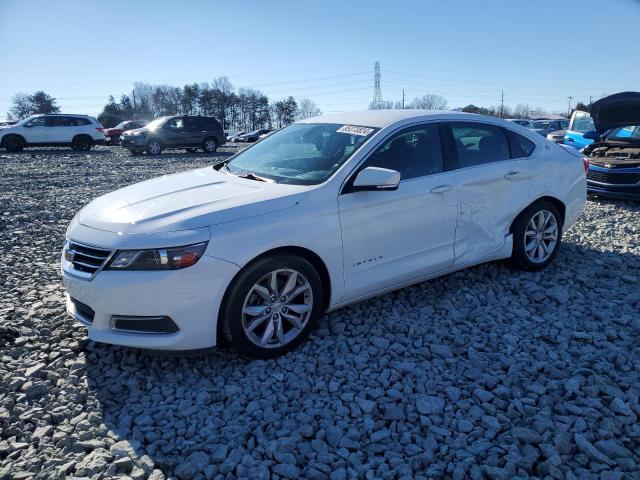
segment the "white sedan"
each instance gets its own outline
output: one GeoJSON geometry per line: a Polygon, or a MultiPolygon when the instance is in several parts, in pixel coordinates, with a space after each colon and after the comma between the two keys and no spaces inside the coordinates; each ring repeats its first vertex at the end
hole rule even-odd
{"type": "Polygon", "coordinates": [[[88,327],[88,337],[101,342],[152,349],[186,350],[215,346],[222,336],[244,354],[265,358],[284,354],[303,342],[323,313],[376,295],[488,261],[508,259],[515,268],[536,272],[555,258],[563,233],[580,216],[586,200],[586,178],[580,156],[515,123],[473,114],[406,110],[332,114],[301,121],[282,129],[218,165],[145,181],[97,198],[79,212],[69,226],[62,256],[62,272],[69,313],[88,327]]]}

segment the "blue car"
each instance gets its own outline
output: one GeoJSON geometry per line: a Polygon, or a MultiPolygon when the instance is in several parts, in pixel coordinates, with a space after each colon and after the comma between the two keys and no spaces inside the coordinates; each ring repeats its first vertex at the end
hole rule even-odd
{"type": "Polygon", "coordinates": [[[616,198],[635,199],[640,199],[640,92],[624,92],[603,98],[592,105],[591,111],[595,132],[588,132],[586,136],[595,138],[593,142],[583,150],[584,160],[588,162],[587,181],[587,189],[589,194],[616,198]]]}
{"type": "Polygon", "coordinates": [[[591,116],[588,112],[576,110],[573,113],[564,137],[564,144],[575,148],[581,150],[592,143],[595,135],[591,135],[595,130],[594,122],[591,116]],[[585,137],[588,132],[589,134],[585,137]]]}

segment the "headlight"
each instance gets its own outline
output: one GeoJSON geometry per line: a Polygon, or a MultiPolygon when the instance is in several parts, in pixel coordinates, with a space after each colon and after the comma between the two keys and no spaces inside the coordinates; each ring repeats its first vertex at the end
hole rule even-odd
{"type": "Polygon", "coordinates": [[[117,251],[113,258],[108,265],[106,269],[113,270],[175,270],[185,268],[194,265],[202,256],[207,246],[208,242],[201,243],[185,246],[162,249],[124,250],[117,251]]]}
{"type": "Polygon", "coordinates": [[[134,136],[139,136],[146,135],[146,132],[142,131],[135,131],[137,132],[132,132],[131,135],[134,136]]]}

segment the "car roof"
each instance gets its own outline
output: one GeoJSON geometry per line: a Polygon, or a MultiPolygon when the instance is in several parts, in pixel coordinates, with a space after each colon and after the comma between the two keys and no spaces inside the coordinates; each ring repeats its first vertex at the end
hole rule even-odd
{"type": "Polygon", "coordinates": [[[94,118],[89,115],[85,114],[76,114],[56,113],[49,113],[45,114],[35,114],[34,116],[55,116],[76,117],[81,117],[94,118]]]}
{"type": "Polygon", "coordinates": [[[371,110],[351,112],[344,112],[327,114],[299,121],[298,123],[329,123],[355,125],[379,128],[383,128],[408,119],[422,119],[426,120],[436,118],[442,120],[460,120],[460,121],[485,118],[494,118],[476,114],[460,112],[433,110],[405,109],[391,109],[387,110],[371,110]]]}

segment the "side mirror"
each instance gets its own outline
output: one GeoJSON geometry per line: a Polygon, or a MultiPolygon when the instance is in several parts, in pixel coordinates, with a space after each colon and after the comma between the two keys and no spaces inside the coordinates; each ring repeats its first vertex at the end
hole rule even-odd
{"type": "Polygon", "coordinates": [[[597,140],[597,135],[596,131],[592,130],[590,131],[588,131],[583,134],[583,138],[593,140],[597,140]]]}
{"type": "Polygon", "coordinates": [[[397,190],[402,175],[397,171],[389,169],[377,167],[367,167],[358,173],[353,183],[353,191],[374,191],[397,190]]]}

